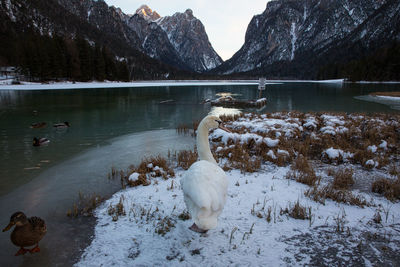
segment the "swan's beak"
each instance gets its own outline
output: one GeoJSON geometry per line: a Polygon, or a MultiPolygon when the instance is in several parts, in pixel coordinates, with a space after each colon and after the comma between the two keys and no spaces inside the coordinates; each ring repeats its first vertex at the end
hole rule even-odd
{"type": "Polygon", "coordinates": [[[15,223],[14,222],[10,222],[7,227],[6,227],[1,231],[3,232],[8,231],[15,223]]]}
{"type": "Polygon", "coordinates": [[[229,133],[231,133],[231,131],[225,127],[224,126],[223,127],[221,123],[218,127],[218,128],[223,130],[229,133]]]}

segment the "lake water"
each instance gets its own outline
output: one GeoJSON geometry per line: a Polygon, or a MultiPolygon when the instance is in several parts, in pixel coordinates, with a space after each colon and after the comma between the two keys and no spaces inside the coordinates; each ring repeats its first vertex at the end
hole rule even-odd
{"type": "MultiPolygon", "coordinates": [[[[0,242],[0,266],[69,266],[74,263],[90,240],[94,219],[90,218],[71,219],[66,216],[66,212],[78,198],[78,194],[96,193],[108,196],[118,190],[119,185],[107,179],[107,175],[113,166],[120,169],[124,169],[131,164],[137,164],[145,156],[161,154],[165,155],[170,151],[194,148],[194,138],[176,135],[175,128],[179,125],[184,124],[191,125],[194,120],[199,120],[211,111],[217,114],[238,111],[234,109],[213,108],[208,104],[201,104],[204,99],[214,99],[218,93],[226,92],[235,94],[237,98],[254,99],[258,96],[257,86],[234,85],[224,86],[203,86],[96,89],[15,91],[7,90],[0,90],[0,226],[5,228],[11,214],[20,209],[30,216],[39,216],[45,219],[48,225],[48,233],[41,242],[41,253],[16,257],[12,256],[18,250],[9,240],[10,232],[1,233],[0,242]],[[34,136],[47,138],[51,141],[46,147],[32,147],[32,140],[34,136]],[[69,121],[72,127],[63,130],[52,128],[53,123],[69,121]],[[28,126],[35,122],[46,122],[48,127],[41,129],[32,129],[28,126]]],[[[397,112],[398,103],[391,101],[379,101],[367,96],[370,92],[400,90],[400,84],[348,84],[282,83],[267,86],[267,90],[262,93],[268,100],[267,106],[254,112],[287,111],[293,110],[306,111],[383,112],[397,112]]]]}

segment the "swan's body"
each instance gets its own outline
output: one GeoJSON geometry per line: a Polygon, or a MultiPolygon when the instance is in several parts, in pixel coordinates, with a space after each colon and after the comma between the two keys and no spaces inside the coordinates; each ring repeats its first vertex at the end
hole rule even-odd
{"type": "Polygon", "coordinates": [[[211,153],[208,140],[208,133],[209,129],[220,127],[220,122],[218,117],[212,116],[208,116],[203,119],[199,125],[197,135],[197,146],[200,161],[195,163],[190,167],[181,180],[182,189],[184,194],[184,200],[194,223],[190,229],[199,232],[204,232],[217,226],[217,219],[222,211],[226,201],[228,182],[226,174],[217,164],[211,153]]]}

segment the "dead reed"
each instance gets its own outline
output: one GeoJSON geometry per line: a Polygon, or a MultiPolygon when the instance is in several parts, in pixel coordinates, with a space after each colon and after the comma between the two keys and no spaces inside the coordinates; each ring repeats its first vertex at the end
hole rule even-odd
{"type": "Polygon", "coordinates": [[[281,208],[280,213],[280,215],[286,214],[291,217],[295,219],[308,220],[310,220],[312,217],[311,207],[306,208],[300,204],[299,200],[296,201],[293,206],[290,202],[289,205],[289,207],[287,207],[284,209],[281,208]]]}
{"type": "Polygon", "coordinates": [[[391,180],[383,178],[381,178],[377,180],[372,184],[371,188],[372,192],[384,195],[388,200],[393,201],[400,199],[400,177],[399,177],[395,180],[391,180]]]}
{"type": "Polygon", "coordinates": [[[317,176],[316,175],[314,170],[309,162],[304,156],[300,155],[294,161],[291,167],[293,171],[287,173],[286,178],[295,180],[298,182],[311,186],[318,184],[321,178],[317,176]]]}
{"type": "Polygon", "coordinates": [[[352,168],[346,168],[345,170],[341,169],[334,173],[333,178],[334,176],[334,179],[332,185],[333,189],[339,190],[337,189],[348,190],[354,183],[353,174],[354,172],[352,168]]]}
{"type": "Polygon", "coordinates": [[[177,156],[177,166],[182,168],[185,170],[189,169],[189,168],[193,163],[197,161],[198,156],[197,152],[188,150],[182,150],[184,151],[179,151],[179,152],[177,156]]]}
{"type": "Polygon", "coordinates": [[[339,203],[343,203],[351,205],[355,205],[363,208],[365,206],[371,206],[371,204],[366,201],[361,195],[354,195],[351,191],[345,190],[338,190],[334,189],[332,185],[328,185],[321,187],[315,186],[311,188],[304,192],[304,195],[319,203],[324,204],[326,199],[330,199],[334,201],[339,203]]]}
{"type": "Polygon", "coordinates": [[[148,186],[151,182],[151,178],[161,177],[166,180],[170,178],[175,177],[175,173],[172,165],[168,160],[163,157],[159,155],[154,157],[144,158],[141,163],[137,166],[131,165],[126,172],[120,171],[121,183],[123,188],[127,185],[133,187],[141,185],[148,186]],[[133,174],[136,174],[136,179],[131,178],[133,174]]]}
{"type": "Polygon", "coordinates": [[[72,208],[67,211],[67,215],[68,217],[89,216],[93,216],[93,213],[96,208],[105,200],[105,198],[98,195],[96,193],[85,195],[80,192],[79,193],[79,197],[78,202],[73,204],[72,208]]]}

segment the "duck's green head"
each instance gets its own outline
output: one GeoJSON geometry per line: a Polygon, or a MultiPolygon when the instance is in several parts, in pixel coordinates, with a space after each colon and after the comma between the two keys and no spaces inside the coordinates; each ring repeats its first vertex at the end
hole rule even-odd
{"type": "Polygon", "coordinates": [[[16,212],[11,216],[9,224],[2,230],[3,232],[7,231],[12,227],[15,225],[23,225],[27,220],[27,219],[26,215],[22,212],[18,211],[19,212],[16,212]]]}

